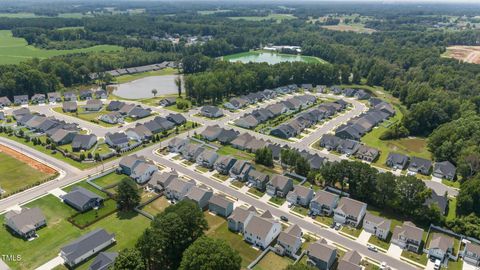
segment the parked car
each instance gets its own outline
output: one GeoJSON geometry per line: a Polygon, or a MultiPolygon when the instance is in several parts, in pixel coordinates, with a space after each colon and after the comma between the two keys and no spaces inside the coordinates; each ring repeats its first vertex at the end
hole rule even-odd
{"type": "Polygon", "coordinates": [[[441,261],[438,259],[437,259],[434,264],[434,270],[440,270],[441,266],[441,261]]]}
{"type": "Polygon", "coordinates": [[[285,216],[280,216],[280,219],[285,222],[288,222],[288,218],[285,216]]]}
{"type": "Polygon", "coordinates": [[[375,252],[377,252],[377,248],[376,247],[369,244],[367,244],[367,248],[372,251],[375,252]]]}
{"type": "Polygon", "coordinates": [[[335,228],[335,230],[338,230],[336,231],[340,230],[342,225],[338,223],[336,223],[335,228]]]}

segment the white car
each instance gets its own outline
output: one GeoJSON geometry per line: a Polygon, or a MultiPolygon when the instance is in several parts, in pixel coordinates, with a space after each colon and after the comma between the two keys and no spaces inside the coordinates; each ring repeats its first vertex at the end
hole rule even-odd
{"type": "Polygon", "coordinates": [[[435,260],[434,266],[434,270],[440,270],[441,266],[441,262],[438,258],[437,260],[435,260]]]}

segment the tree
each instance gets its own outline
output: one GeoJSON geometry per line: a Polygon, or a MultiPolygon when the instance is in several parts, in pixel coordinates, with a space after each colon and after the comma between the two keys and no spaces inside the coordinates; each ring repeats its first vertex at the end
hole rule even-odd
{"type": "Polygon", "coordinates": [[[151,90],[151,92],[154,96],[155,98],[158,92],[157,89],[156,90],[155,88],[151,90]]]}
{"type": "Polygon", "coordinates": [[[397,184],[396,193],[398,197],[398,210],[402,211],[405,215],[413,214],[425,201],[431,194],[431,190],[428,189],[423,181],[420,180],[413,176],[401,176],[397,178],[397,184]]]}
{"type": "Polygon", "coordinates": [[[178,92],[178,96],[181,97],[182,93],[182,80],[180,75],[178,75],[175,79],[175,84],[177,87],[178,92]]]}
{"type": "Polygon", "coordinates": [[[273,156],[272,151],[270,148],[266,147],[258,149],[257,149],[255,153],[255,161],[256,163],[264,165],[268,167],[273,167],[273,156]]]}
{"type": "Polygon", "coordinates": [[[379,206],[380,205],[385,205],[383,206],[391,205],[390,203],[395,201],[396,195],[396,180],[395,175],[389,172],[385,172],[387,173],[381,173],[377,175],[376,180],[376,200],[379,206]]]}
{"type": "Polygon", "coordinates": [[[461,186],[459,193],[457,197],[457,215],[468,215],[472,213],[477,214],[475,215],[480,215],[480,204],[478,203],[480,200],[480,176],[468,180],[464,182],[461,186]]]}
{"type": "Polygon", "coordinates": [[[141,197],[135,183],[132,179],[128,178],[124,178],[119,184],[117,188],[117,200],[118,208],[122,211],[132,211],[135,207],[139,205],[141,197]]]}
{"type": "Polygon", "coordinates": [[[146,268],[144,262],[140,253],[137,249],[126,249],[122,251],[121,251],[115,260],[113,267],[113,270],[146,270],[146,268]]]}
{"type": "Polygon", "coordinates": [[[219,270],[240,270],[242,260],[239,254],[234,250],[223,240],[210,238],[203,236],[199,238],[184,251],[179,270],[208,270],[212,269],[219,270]]]}

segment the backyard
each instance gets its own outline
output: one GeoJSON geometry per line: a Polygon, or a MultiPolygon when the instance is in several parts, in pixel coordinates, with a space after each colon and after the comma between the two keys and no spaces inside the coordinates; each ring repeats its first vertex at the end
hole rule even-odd
{"type": "Polygon", "coordinates": [[[163,196],[155,200],[142,207],[141,210],[142,210],[154,216],[162,212],[169,206],[171,205],[169,201],[163,196]]]}
{"type": "Polygon", "coordinates": [[[289,265],[294,263],[295,262],[291,259],[285,256],[283,257],[278,255],[271,251],[270,250],[253,268],[253,270],[263,270],[280,269],[284,269],[289,265]]]}

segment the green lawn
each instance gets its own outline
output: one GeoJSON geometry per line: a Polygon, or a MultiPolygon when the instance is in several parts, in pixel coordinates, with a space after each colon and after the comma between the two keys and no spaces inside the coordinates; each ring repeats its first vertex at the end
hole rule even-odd
{"type": "Polygon", "coordinates": [[[53,108],[54,111],[58,113],[64,114],[69,116],[74,117],[90,122],[106,127],[113,127],[119,125],[117,124],[112,124],[108,123],[98,120],[100,116],[110,113],[104,109],[94,112],[89,112],[85,111],[83,107],[79,105],[78,110],[78,112],[72,112],[74,113],[67,112],[63,112],[63,111],[62,107],[57,107],[53,108]]]}
{"type": "Polygon", "coordinates": [[[460,183],[459,181],[451,181],[446,179],[442,179],[442,183],[445,185],[449,186],[450,187],[458,188],[459,189],[461,184],[460,183]]]}
{"type": "Polygon", "coordinates": [[[118,174],[114,172],[113,172],[106,175],[100,177],[92,181],[96,184],[102,187],[110,186],[118,183],[124,179],[124,178],[128,178],[126,175],[122,174],[118,174]]]}
{"type": "MultiPolygon", "coordinates": [[[[448,267],[446,269],[451,270],[462,270],[463,268],[463,260],[459,259],[460,260],[454,261],[450,260],[448,264],[448,267]]],[[[445,269],[445,268],[442,267],[442,269],[445,269]]]]}
{"type": "Polygon", "coordinates": [[[348,226],[342,226],[341,231],[356,238],[358,238],[362,230],[363,229],[359,229],[348,226]]]}
{"type": "Polygon", "coordinates": [[[228,223],[224,220],[217,228],[206,233],[210,237],[211,237],[225,240],[229,246],[239,253],[242,259],[242,268],[246,268],[261,252],[252,248],[249,244],[244,241],[242,236],[236,233],[232,232],[228,229],[228,223]]]}
{"type": "Polygon", "coordinates": [[[72,217],[71,221],[81,227],[86,226],[86,225],[104,217],[110,214],[116,210],[117,208],[117,202],[111,199],[109,199],[104,201],[103,206],[102,206],[96,210],[94,209],[88,211],[84,213],[79,214],[74,217],[72,217]]]}
{"type": "Polygon", "coordinates": [[[455,219],[456,218],[456,214],[457,198],[455,197],[453,198],[449,198],[448,209],[448,213],[446,219],[447,221],[451,221],[455,219]]]}
{"type": "Polygon", "coordinates": [[[327,216],[316,216],[315,219],[317,221],[328,226],[334,225],[333,224],[334,222],[333,217],[327,216]]]}
{"type": "Polygon", "coordinates": [[[232,182],[232,185],[238,188],[243,188],[241,187],[245,186],[244,182],[238,181],[239,180],[232,182]]]}
{"type": "Polygon", "coordinates": [[[265,270],[280,269],[284,269],[289,265],[293,264],[294,262],[293,260],[288,257],[284,256],[283,257],[278,255],[271,251],[270,250],[253,268],[253,270],[265,270]]]}
{"type": "Polygon", "coordinates": [[[292,210],[294,212],[299,214],[303,216],[307,216],[309,211],[309,209],[299,206],[294,206],[292,210]]]}
{"type": "Polygon", "coordinates": [[[272,204],[273,203],[280,206],[284,204],[286,200],[285,198],[277,197],[273,197],[269,200],[272,204]]]}
{"type": "Polygon", "coordinates": [[[44,59],[49,57],[68,54],[89,52],[108,51],[118,51],[122,49],[122,47],[111,45],[99,45],[91,47],[79,49],[67,50],[50,50],[40,49],[33,46],[27,44],[26,40],[22,38],[16,38],[12,36],[12,32],[9,30],[0,30],[0,46],[2,49],[0,52],[0,64],[16,64],[29,59],[36,58],[44,59]]]}
{"type": "Polygon", "coordinates": [[[390,241],[392,233],[390,233],[389,236],[386,241],[380,239],[374,235],[373,235],[369,238],[368,242],[386,250],[388,250],[388,249],[390,245],[390,241]]]}
{"type": "Polygon", "coordinates": [[[163,195],[162,197],[161,197],[142,207],[141,210],[142,210],[154,216],[156,216],[158,213],[163,212],[164,209],[171,205],[168,201],[163,195]]]}
{"type": "Polygon", "coordinates": [[[249,193],[253,194],[255,196],[260,197],[264,197],[262,196],[266,193],[260,191],[254,187],[253,187],[249,189],[248,192],[249,193]]]}
{"type": "Polygon", "coordinates": [[[133,74],[128,74],[119,76],[114,78],[115,83],[124,83],[143,78],[153,76],[172,75],[177,74],[177,70],[169,67],[164,69],[160,70],[145,72],[133,74]]]}
{"type": "Polygon", "coordinates": [[[108,197],[107,196],[106,193],[102,191],[97,189],[85,181],[80,181],[82,182],[79,182],[69,186],[63,188],[64,191],[68,193],[68,192],[72,191],[75,187],[81,187],[86,189],[104,198],[108,197]]]}
{"type": "Polygon", "coordinates": [[[402,257],[409,259],[420,264],[425,265],[427,264],[428,258],[426,254],[419,254],[415,253],[405,250],[403,250],[401,254],[402,257]]]}
{"type": "Polygon", "coordinates": [[[23,162],[5,153],[0,152],[0,188],[4,190],[8,194],[12,192],[26,188],[30,186],[35,185],[53,176],[55,174],[48,174],[38,170],[23,162]]]}
{"type": "Polygon", "coordinates": [[[247,160],[254,160],[255,156],[253,153],[249,153],[245,151],[240,150],[232,147],[232,146],[227,145],[220,148],[217,152],[218,155],[230,155],[238,159],[247,160]]]}
{"type": "Polygon", "coordinates": [[[219,173],[216,173],[212,176],[222,181],[226,181],[229,177],[228,175],[224,175],[219,173]]]}
{"type": "Polygon", "coordinates": [[[194,168],[202,173],[205,173],[209,171],[209,169],[201,166],[199,165],[194,168]]]}

